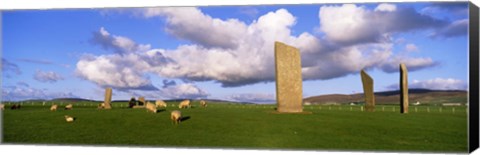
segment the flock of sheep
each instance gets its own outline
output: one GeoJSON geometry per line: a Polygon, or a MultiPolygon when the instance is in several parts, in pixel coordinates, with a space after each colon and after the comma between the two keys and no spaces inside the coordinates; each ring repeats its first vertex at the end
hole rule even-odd
{"type": "MultiPolygon", "coordinates": [[[[157,100],[154,104],[150,102],[147,102],[145,108],[146,106],[147,111],[154,112],[152,113],[157,113],[157,107],[166,108],[167,106],[167,105],[164,101],[160,100],[157,100]]],[[[176,124],[180,123],[182,116],[181,111],[177,110],[173,110],[170,117],[172,121],[176,124]]],[[[186,108],[191,108],[191,104],[190,100],[185,100],[181,102],[180,102],[178,106],[179,109],[186,108]]],[[[207,105],[205,101],[201,99],[200,104],[202,107],[206,107],[207,105]]]]}
{"type": "MultiPolygon", "coordinates": [[[[157,108],[167,108],[167,104],[162,100],[156,100],[155,104],[148,102],[146,103],[145,107],[147,110],[147,112],[151,112],[156,113],[158,112],[157,108]]],[[[176,124],[180,123],[182,116],[181,111],[177,110],[173,110],[170,117],[172,121],[176,124]]],[[[179,109],[187,108],[191,108],[191,104],[190,100],[185,100],[181,102],[180,102],[178,106],[179,109]]],[[[76,119],[72,116],[64,115],[66,122],[72,122],[76,119]]],[[[58,104],[52,104],[50,108],[50,111],[55,111],[59,108],[58,104]]],[[[72,110],[73,108],[73,104],[66,104],[64,110],[72,110]]],[[[200,102],[200,106],[204,107],[208,107],[206,101],[202,100],[200,102]]],[[[102,103],[98,105],[98,109],[104,109],[105,107],[105,103],[102,103]]],[[[20,105],[13,105],[11,109],[15,109],[20,108],[20,105]]],[[[0,109],[2,110],[6,109],[4,104],[0,104],[0,109]]]]}
{"type": "MultiPolygon", "coordinates": [[[[151,112],[156,113],[158,112],[157,108],[167,108],[167,103],[166,103],[162,100],[156,100],[155,104],[148,102],[146,103],[145,107],[147,110],[147,112],[151,112]]],[[[173,123],[177,124],[181,122],[182,116],[181,111],[177,110],[173,110],[170,117],[173,123]]],[[[180,109],[187,108],[191,108],[191,101],[189,100],[184,100],[178,104],[178,108],[180,109]]],[[[76,118],[68,115],[63,116],[65,117],[66,122],[73,122],[76,118]]],[[[50,111],[55,111],[59,108],[58,104],[52,104],[50,108],[50,111]]],[[[69,104],[65,105],[64,110],[72,110],[73,108],[73,104],[69,104]]],[[[206,101],[202,100],[200,100],[200,106],[203,107],[207,107],[207,105],[206,101]]],[[[98,109],[104,109],[105,107],[105,103],[102,103],[98,105],[98,109]]],[[[19,105],[14,104],[11,108],[12,109],[19,109],[21,105],[19,105]]],[[[4,104],[0,104],[0,109],[2,110],[6,109],[4,104]]]]}

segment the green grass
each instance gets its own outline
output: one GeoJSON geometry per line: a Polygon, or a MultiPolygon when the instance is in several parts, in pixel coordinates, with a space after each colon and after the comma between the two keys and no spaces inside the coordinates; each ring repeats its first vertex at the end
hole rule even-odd
{"type": "Polygon", "coordinates": [[[115,104],[111,110],[96,110],[96,104],[78,103],[73,110],[67,111],[60,109],[55,112],[50,112],[48,104],[44,106],[40,103],[32,105],[25,104],[21,110],[3,110],[3,139],[5,143],[40,144],[98,145],[113,145],[175,147],[239,148],[264,149],[335,150],[407,151],[430,152],[467,152],[467,116],[465,107],[456,107],[455,111],[450,107],[443,107],[441,112],[438,106],[419,106],[416,113],[412,105],[409,114],[400,114],[398,107],[390,106],[377,106],[376,112],[362,112],[360,106],[304,106],[305,110],[313,114],[275,114],[273,109],[276,105],[209,104],[208,108],[200,108],[195,101],[193,109],[181,109],[183,116],[190,116],[178,126],[172,124],[170,120],[170,111],[179,109],[168,103],[167,110],[157,113],[147,113],[145,109],[125,109],[126,103],[115,104]],[[72,123],[66,123],[63,115],[71,115],[78,119],[72,123]]]}

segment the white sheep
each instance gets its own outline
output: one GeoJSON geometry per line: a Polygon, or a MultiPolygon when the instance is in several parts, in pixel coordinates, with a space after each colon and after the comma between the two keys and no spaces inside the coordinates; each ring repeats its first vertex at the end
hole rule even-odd
{"type": "Polygon", "coordinates": [[[53,104],[50,109],[50,111],[56,111],[58,107],[58,105],[57,104],[53,104]]]}
{"type": "Polygon", "coordinates": [[[175,110],[171,112],[171,120],[176,124],[180,123],[181,119],[182,116],[180,111],[176,110],[175,110]]]}
{"type": "Polygon", "coordinates": [[[105,107],[105,103],[102,103],[98,105],[98,109],[104,109],[105,107]]]}
{"type": "Polygon", "coordinates": [[[5,105],[4,104],[0,104],[0,110],[4,110],[5,109],[5,105]]]}
{"type": "Polygon", "coordinates": [[[185,100],[181,102],[180,102],[179,106],[180,110],[182,108],[191,108],[190,101],[191,100],[185,100]]]}
{"type": "Polygon", "coordinates": [[[150,111],[156,113],[157,113],[156,105],[150,102],[147,102],[145,108],[146,106],[147,112],[150,111]]]}
{"type": "Polygon", "coordinates": [[[158,107],[162,107],[166,108],[167,106],[167,104],[162,100],[156,100],[155,104],[157,108],[158,107]]]}
{"type": "Polygon", "coordinates": [[[73,105],[71,104],[69,104],[65,106],[65,110],[71,110],[73,107],[73,105]]]}
{"type": "Polygon", "coordinates": [[[207,107],[207,105],[206,101],[202,100],[201,99],[200,104],[202,107],[207,107]]]}
{"type": "Polygon", "coordinates": [[[76,119],[75,118],[67,115],[63,116],[65,117],[66,122],[72,122],[76,119]]]}

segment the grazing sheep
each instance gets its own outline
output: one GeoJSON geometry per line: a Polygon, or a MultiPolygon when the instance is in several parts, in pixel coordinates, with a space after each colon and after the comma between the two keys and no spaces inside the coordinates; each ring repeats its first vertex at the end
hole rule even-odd
{"type": "Polygon", "coordinates": [[[65,110],[71,110],[73,107],[73,105],[71,104],[69,104],[65,106],[65,110]]]}
{"type": "Polygon", "coordinates": [[[65,117],[66,122],[72,122],[76,119],[75,118],[67,115],[63,116],[65,117]]]}
{"type": "Polygon", "coordinates": [[[18,104],[14,104],[10,109],[15,110],[16,109],[20,109],[21,107],[22,106],[18,104]]]}
{"type": "Polygon", "coordinates": [[[180,110],[182,108],[191,108],[190,101],[191,100],[186,100],[182,101],[179,105],[180,110]]]}
{"type": "Polygon", "coordinates": [[[105,107],[105,103],[100,103],[97,108],[100,109],[104,109],[105,107]]]}
{"type": "Polygon", "coordinates": [[[137,102],[134,97],[132,97],[129,102],[129,108],[133,108],[136,104],[137,102]]]}
{"type": "Polygon", "coordinates": [[[150,111],[154,113],[157,113],[156,105],[150,102],[147,102],[146,106],[147,112],[150,111]]]}
{"type": "Polygon", "coordinates": [[[5,105],[4,104],[0,104],[0,109],[3,110],[5,109],[5,105]]]}
{"type": "Polygon", "coordinates": [[[201,99],[200,104],[202,107],[207,107],[207,105],[206,101],[202,100],[201,99]]]}
{"type": "Polygon", "coordinates": [[[167,106],[167,104],[162,100],[156,100],[155,104],[157,108],[158,107],[162,107],[166,108],[167,106]]]}
{"type": "Polygon", "coordinates": [[[57,104],[53,104],[50,109],[50,111],[56,111],[58,107],[58,105],[57,104]]]}
{"type": "Polygon", "coordinates": [[[176,110],[175,110],[171,112],[171,120],[176,124],[180,123],[182,116],[180,111],[176,110]]]}

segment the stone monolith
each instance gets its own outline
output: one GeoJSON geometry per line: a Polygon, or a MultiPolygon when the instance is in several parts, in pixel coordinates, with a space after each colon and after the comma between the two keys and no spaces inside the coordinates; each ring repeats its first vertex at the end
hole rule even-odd
{"type": "Polygon", "coordinates": [[[290,113],[301,112],[303,111],[303,107],[302,103],[303,99],[302,88],[302,81],[301,60],[300,53],[298,49],[280,42],[275,42],[275,48],[274,46],[275,56],[275,66],[276,88],[277,111],[290,113]]]}

